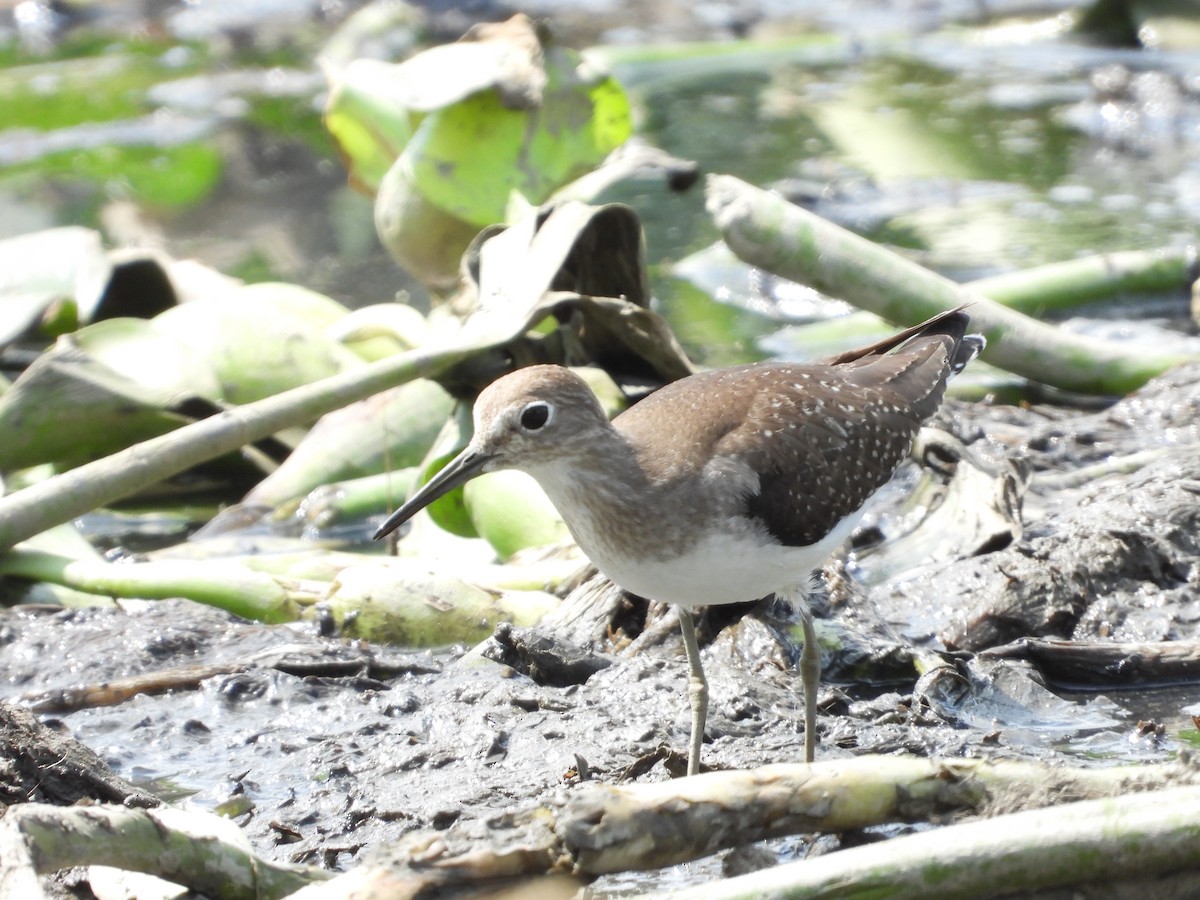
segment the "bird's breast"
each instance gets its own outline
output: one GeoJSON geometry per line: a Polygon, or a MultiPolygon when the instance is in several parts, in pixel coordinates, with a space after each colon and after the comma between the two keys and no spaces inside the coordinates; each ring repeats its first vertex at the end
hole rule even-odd
{"type": "Polygon", "coordinates": [[[757,475],[733,457],[716,459],[690,479],[650,476],[640,467],[636,478],[620,477],[610,469],[583,466],[547,468],[533,473],[563,517],[576,542],[598,569],[623,589],[646,598],[690,607],[751,601],[781,591],[808,587],[812,574],[845,539],[860,517],[852,515],[817,543],[807,546],[786,546],[773,538],[764,524],[748,514],[747,500],[757,488],[757,475]]]}
{"type": "Polygon", "coordinates": [[[593,549],[581,545],[600,571],[623,589],[645,598],[677,604],[688,608],[752,601],[780,591],[807,590],[813,571],[822,566],[841,538],[806,547],[787,547],[764,540],[747,519],[725,522],[726,528],[698,533],[693,541],[672,554],[650,553],[646,547],[639,552],[627,552],[605,545],[603,537],[593,549]]]}

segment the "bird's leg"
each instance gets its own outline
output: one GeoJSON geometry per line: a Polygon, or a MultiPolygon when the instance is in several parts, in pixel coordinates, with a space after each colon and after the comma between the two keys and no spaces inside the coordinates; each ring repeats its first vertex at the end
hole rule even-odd
{"type": "Polygon", "coordinates": [[[702,666],[692,613],[686,608],[678,607],[681,629],[690,670],[689,677],[689,694],[692,711],[692,726],[688,760],[688,777],[699,773],[700,758],[708,705],[708,685],[702,666]]]}
{"type": "Polygon", "coordinates": [[[817,642],[812,613],[805,598],[801,596],[796,598],[804,636],[804,645],[799,664],[804,693],[805,711],[805,730],[804,739],[805,759],[806,763],[813,763],[815,756],[817,708],[817,697],[821,673],[821,661],[820,650],[817,642]]]}

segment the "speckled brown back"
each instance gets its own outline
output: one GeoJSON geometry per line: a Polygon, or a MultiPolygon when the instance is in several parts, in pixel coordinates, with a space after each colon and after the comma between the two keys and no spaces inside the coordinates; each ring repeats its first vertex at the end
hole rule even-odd
{"type": "Polygon", "coordinates": [[[759,521],[771,536],[788,547],[815,544],[887,481],[908,452],[917,430],[941,403],[949,375],[975,353],[970,346],[960,353],[967,317],[959,311],[931,320],[926,326],[825,364],[762,363],[706,372],[666,386],[617,418],[613,424],[637,449],[643,468],[652,480],[662,485],[695,470],[697,460],[717,458],[749,467],[759,475],[757,491],[743,491],[742,514],[759,521]]]}

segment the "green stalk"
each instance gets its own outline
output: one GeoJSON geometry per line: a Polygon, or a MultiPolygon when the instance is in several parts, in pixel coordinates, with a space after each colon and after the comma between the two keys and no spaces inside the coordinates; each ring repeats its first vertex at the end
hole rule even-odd
{"type": "Polygon", "coordinates": [[[244,618],[273,623],[293,621],[299,617],[302,609],[322,598],[329,588],[326,584],[279,578],[251,570],[236,563],[216,560],[201,561],[163,560],[133,564],[117,564],[94,560],[75,560],[39,551],[16,549],[0,556],[0,576],[19,577],[61,585],[91,594],[127,599],[155,599],[185,598],[219,608],[244,618]]]}
{"type": "Polygon", "coordinates": [[[1160,250],[1115,252],[1064,261],[971,281],[966,287],[999,303],[1031,316],[1041,316],[1048,312],[1074,308],[1082,304],[1125,295],[1156,293],[1166,291],[1188,291],[1195,278],[1196,257],[1194,252],[1169,248],[1160,250]]]}
{"type": "Polygon", "coordinates": [[[887,898],[891,900],[918,900],[935,896],[941,900],[958,900],[1075,887],[1081,896],[1091,896],[1116,880],[1151,885],[1159,878],[1195,869],[1200,863],[1200,788],[1188,786],[1027,811],[907,836],[784,865],[692,889],[661,895],[676,900],[741,900],[745,898],[887,898]]]}
{"type": "Polygon", "coordinates": [[[0,890],[12,886],[15,892],[4,891],[5,896],[42,897],[36,874],[49,875],[64,868],[101,864],[129,871],[147,873],[187,887],[204,896],[226,900],[283,898],[309,885],[330,879],[333,874],[316,867],[283,863],[256,856],[235,823],[201,810],[179,810],[166,807],[150,810],[107,805],[65,808],[31,803],[11,807],[0,828],[0,845],[8,851],[0,890]]]}
{"type": "Polygon", "coordinates": [[[209,460],[223,455],[288,427],[310,423],[326,413],[396,385],[416,378],[437,376],[479,348],[467,347],[446,350],[409,352],[238,407],[133,446],[0,498],[0,552],[53,526],[82,515],[209,460]]]}
{"type": "Polygon", "coordinates": [[[289,499],[275,508],[271,516],[277,521],[299,518],[308,527],[328,528],[341,523],[358,521],[389,507],[388,503],[398,496],[403,496],[414,480],[418,471],[416,467],[407,468],[324,484],[297,498],[289,499]]]}
{"type": "MultiPolygon", "coordinates": [[[[1196,276],[1194,254],[1183,250],[1163,249],[1151,251],[1125,251],[1054,263],[968,282],[962,287],[1022,313],[1037,317],[1052,311],[1061,311],[1116,297],[1173,291],[1186,292],[1196,276]]],[[[786,344],[809,352],[815,357],[835,354],[872,340],[884,338],[894,328],[871,312],[858,312],[828,320],[786,328],[786,344]]]]}
{"type": "Polygon", "coordinates": [[[707,205],[727,244],[743,261],[853,303],[897,325],[909,325],[960,305],[969,304],[973,327],[983,331],[990,342],[984,358],[992,364],[1032,380],[1081,393],[1124,395],[1177,364],[1190,360],[1190,356],[1145,353],[1144,348],[1125,347],[1068,334],[1015,312],[868,240],[839,227],[777,196],[729,176],[709,176],[707,205]]]}

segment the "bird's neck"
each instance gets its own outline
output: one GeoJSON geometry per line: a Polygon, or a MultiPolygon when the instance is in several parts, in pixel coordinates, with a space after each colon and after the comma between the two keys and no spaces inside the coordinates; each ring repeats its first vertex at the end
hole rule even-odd
{"type": "Polygon", "coordinates": [[[674,486],[652,477],[643,465],[637,448],[616,430],[610,430],[573,454],[562,456],[542,466],[527,470],[538,482],[558,510],[581,549],[603,569],[606,563],[621,558],[638,558],[676,551],[678,543],[692,539],[686,526],[689,517],[675,496],[674,486]],[[673,510],[679,513],[659,521],[662,510],[673,510]]]}
{"type": "Polygon", "coordinates": [[[651,489],[634,448],[615,430],[608,429],[589,436],[589,440],[572,448],[573,452],[562,454],[527,470],[538,482],[568,523],[587,516],[598,509],[601,516],[625,514],[651,489]]]}

